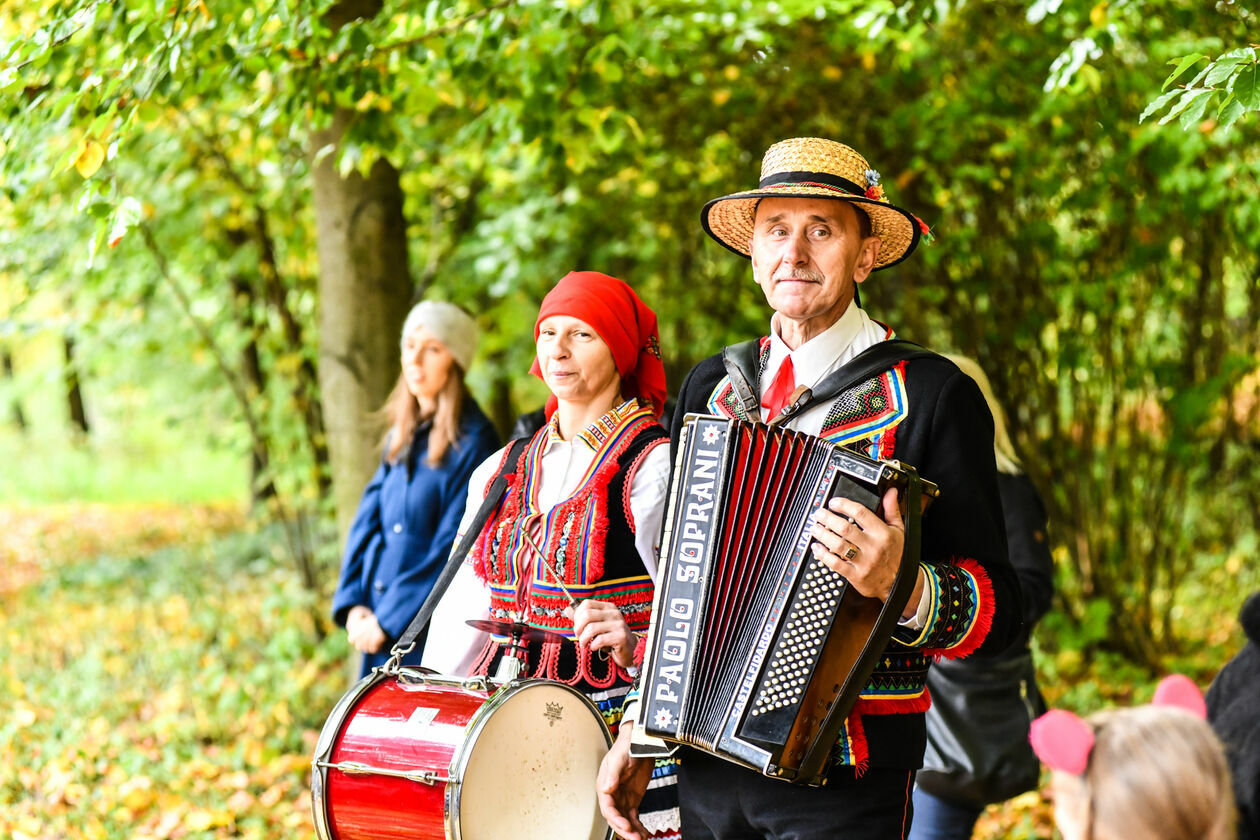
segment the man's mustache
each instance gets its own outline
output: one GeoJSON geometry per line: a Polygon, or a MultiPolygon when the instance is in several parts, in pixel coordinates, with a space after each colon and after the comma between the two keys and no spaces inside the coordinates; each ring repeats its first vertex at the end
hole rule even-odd
{"type": "Polygon", "coordinates": [[[803,280],[818,283],[822,283],[825,279],[823,274],[817,271],[804,268],[781,268],[772,275],[772,281],[793,280],[803,280]]]}

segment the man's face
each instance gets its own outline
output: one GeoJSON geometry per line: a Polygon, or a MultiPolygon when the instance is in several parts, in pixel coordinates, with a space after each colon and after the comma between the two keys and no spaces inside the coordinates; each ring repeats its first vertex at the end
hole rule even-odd
{"type": "Polygon", "coordinates": [[[813,322],[820,326],[830,325],[840,318],[854,296],[855,282],[863,282],[869,274],[879,250],[879,239],[875,237],[862,238],[855,209],[844,201],[812,198],[773,197],[762,200],[757,209],[750,247],[754,276],[771,307],[783,317],[800,323],[813,322]]]}

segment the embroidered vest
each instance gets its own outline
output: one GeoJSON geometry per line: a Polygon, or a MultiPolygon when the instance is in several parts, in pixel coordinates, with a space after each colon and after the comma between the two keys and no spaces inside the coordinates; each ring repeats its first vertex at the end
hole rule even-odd
{"type": "MultiPolygon", "coordinates": [[[[633,631],[645,634],[649,624],[654,587],[635,545],[635,528],[629,502],[632,475],[651,448],[666,441],[669,434],[653,419],[650,409],[636,408],[608,422],[588,429],[598,444],[597,453],[577,489],[545,514],[539,512],[536,500],[541,473],[541,455],[548,441],[549,428],[544,426],[526,443],[509,447],[496,474],[505,476],[509,484],[502,503],[480,533],[470,560],[478,577],[487,584],[491,594],[490,617],[503,621],[519,620],[573,638],[573,626],[566,589],[575,597],[615,603],[633,631]],[[540,559],[525,537],[527,533],[544,555],[540,559]]],[[[604,688],[629,676],[610,660],[594,660],[589,653],[569,644],[531,645],[529,675],[604,688]]],[[[486,674],[496,656],[500,642],[493,640],[479,659],[477,671],[486,674]]]]}

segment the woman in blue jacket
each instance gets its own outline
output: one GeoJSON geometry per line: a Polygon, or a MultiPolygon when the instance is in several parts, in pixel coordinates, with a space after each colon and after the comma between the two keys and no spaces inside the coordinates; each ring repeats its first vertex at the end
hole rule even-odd
{"type": "MultiPolygon", "coordinates": [[[[332,610],[334,620],[346,629],[349,642],[362,653],[362,675],[388,660],[389,650],[424,602],[451,549],[464,510],[468,480],[473,469],[501,446],[496,431],[465,389],[464,374],[476,350],[477,326],[470,316],[454,304],[425,300],[410,310],[401,335],[401,375],[383,411],[390,422],[380,466],[365,489],[348,536],[332,610]]],[[[403,658],[403,664],[418,666],[426,637],[422,633],[412,654],[403,658]]]]}

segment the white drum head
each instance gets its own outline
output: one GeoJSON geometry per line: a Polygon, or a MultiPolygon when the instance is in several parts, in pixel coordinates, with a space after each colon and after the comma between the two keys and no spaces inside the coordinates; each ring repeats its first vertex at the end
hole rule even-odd
{"type": "Polygon", "coordinates": [[[507,689],[481,709],[470,724],[468,740],[453,763],[452,775],[460,781],[457,790],[447,790],[456,798],[448,818],[459,840],[555,840],[606,839],[612,833],[599,811],[595,787],[599,766],[612,740],[595,707],[581,694],[562,684],[531,680],[507,689]]]}

